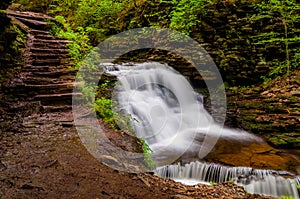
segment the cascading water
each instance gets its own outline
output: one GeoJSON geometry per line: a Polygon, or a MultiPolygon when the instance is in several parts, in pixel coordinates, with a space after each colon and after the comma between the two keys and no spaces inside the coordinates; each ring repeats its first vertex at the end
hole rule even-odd
{"type": "Polygon", "coordinates": [[[248,192],[268,195],[276,197],[285,196],[291,196],[295,199],[299,199],[300,193],[299,187],[300,183],[300,176],[296,177],[289,173],[280,171],[269,170],[265,170],[253,169],[249,167],[231,167],[223,166],[216,164],[210,164],[196,161],[182,166],[180,164],[170,165],[164,166],[156,169],[157,175],[161,177],[174,179],[175,181],[179,181],[185,183],[192,184],[196,184],[202,182],[213,182],[220,183],[230,181],[232,181],[239,185],[243,186],[248,192]],[[281,175],[288,175],[294,178],[289,178],[287,179],[280,176],[281,175]]]}
{"type": "Polygon", "coordinates": [[[157,63],[145,63],[141,64],[124,65],[106,64],[106,72],[117,76],[120,84],[116,87],[114,95],[119,104],[115,110],[117,112],[130,114],[132,118],[132,125],[137,136],[144,139],[153,151],[152,157],[159,167],[156,171],[159,176],[181,180],[191,179],[196,181],[215,182],[223,182],[233,179],[238,183],[242,184],[245,188],[251,192],[260,193],[277,196],[291,194],[296,198],[299,196],[296,186],[292,186],[294,182],[299,184],[299,180],[292,180],[274,176],[268,171],[258,170],[254,170],[250,168],[231,168],[197,162],[191,163],[185,166],[173,165],[163,166],[169,164],[170,164],[183,157],[197,157],[200,159],[206,155],[218,139],[226,139],[244,142],[262,142],[261,139],[244,131],[225,128],[217,124],[204,108],[202,96],[194,92],[187,79],[178,73],[169,66],[157,63]]]}
{"type": "Polygon", "coordinates": [[[129,114],[134,118],[133,125],[137,136],[143,138],[154,152],[153,157],[156,162],[160,165],[164,165],[173,162],[182,156],[193,156],[201,158],[207,155],[207,151],[215,142],[218,138],[236,140],[247,142],[259,142],[261,139],[245,132],[224,128],[216,124],[213,119],[204,108],[202,102],[202,96],[194,92],[187,79],[178,73],[169,66],[157,63],[145,63],[131,66],[127,65],[107,65],[109,73],[116,75],[120,83],[116,90],[115,94],[122,110],[115,110],[118,112],[125,112],[129,114]]]}

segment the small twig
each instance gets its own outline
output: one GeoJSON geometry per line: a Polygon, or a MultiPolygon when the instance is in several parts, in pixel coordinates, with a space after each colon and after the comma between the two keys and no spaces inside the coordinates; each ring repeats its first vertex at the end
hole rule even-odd
{"type": "Polygon", "coordinates": [[[143,178],[139,176],[136,177],[141,180],[145,185],[146,183],[146,186],[151,187],[150,183],[146,180],[143,178]]]}
{"type": "Polygon", "coordinates": [[[58,160],[55,160],[47,164],[44,168],[48,168],[51,167],[57,163],[58,163],[58,160]]]}

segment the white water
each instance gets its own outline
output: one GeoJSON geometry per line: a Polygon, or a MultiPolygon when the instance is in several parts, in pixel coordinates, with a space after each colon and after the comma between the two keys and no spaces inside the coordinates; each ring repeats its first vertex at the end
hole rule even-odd
{"type": "MultiPolygon", "coordinates": [[[[137,136],[143,138],[154,152],[152,157],[159,166],[170,164],[184,156],[189,157],[197,157],[200,159],[206,156],[219,138],[224,139],[235,140],[241,142],[261,142],[261,139],[244,131],[225,128],[217,124],[204,108],[202,102],[203,100],[201,95],[195,93],[186,78],[179,74],[168,66],[157,63],[142,63],[144,64],[124,65],[105,64],[108,72],[117,76],[120,83],[115,92],[116,100],[120,103],[116,110],[117,112],[130,114],[133,118],[132,123],[137,136]]],[[[171,165],[159,168],[155,171],[162,177],[170,178],[188,183],[203,182],[223,182],[236,178],[236,182],[242,184],[249,192],[266,194],[276,196],[292,194],[295,198],[299,197],[296,186],[291,186],[294,181],[270,175],[270,171],[256,170],[249,168],[230,168],[217,165],[209,165],[197,162],[184,167],[177,165],[171,165]]]]}
{"type": "Polygon", "coordinates": [[[204,182],[213,182],[220,183],[230,181],[232,181],[239,185],[243,186],[248,192],[261,194],[268,195],[276,197],[285,196],[291,196],[295,199],[299,199],[300,190],[296,187],[300,185],[300,177],[294,176],[288,179],[281,177],[280,175],[293,175],[286,172],[283,172],[271,170],[265,170],[253,169],[249,167],[229,167],[216,164],[212,164],[204,163],[196,161],[182,166],[180,164],[164,166],[156,169],[156,172],[158,176],[166,178],[170,178],[188,185],[193,185],[204,182]]]}
{"type": "MultiPolygon", "coordinates": [[[[142,63],[144,64],[126,65],[106,65],[109,72],[117,76],[120,83],[116,91],[117,100],[122,108],[122,112],[126,112],[134,118],[133,125],[137,136],[143,138],[154,152],[152,158],[160,165],[170,164],[182,156],[195,157],[202,158],[206,156],[219,138],[226,139],[237,140],[243,142],[258,142],[262,140],[255,136],[239,130],[228,129],[218,125],[204,108],[202,102],[202,96],[195,93],[186,78],[174,71],[171,67],[157,63],[142,63]]],[[[120,110],[115,111],[120,112],[120,110]]]]}

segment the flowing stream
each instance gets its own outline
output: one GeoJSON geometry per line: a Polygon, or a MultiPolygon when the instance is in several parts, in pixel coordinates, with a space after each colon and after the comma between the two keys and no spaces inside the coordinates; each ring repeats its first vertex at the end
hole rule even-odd
{"type": "Polygon", "coordinates": [[[265,170],[255,169],[248,167],[229,167],[216,164],[210,164],[196,161],[186,164],[183,166],[179,164],[171,165],[164,166],[156,169],[156,173],[161,177],[174,179],[176,181],[183,182],[181,183],[192,185],[203,182],[210,182],[219,183],[231,181],[235,183],[244,187],[247,192],[267,195],[276,197],[285,196],[291,196],[296,199],[299,198],[300,191],[298,187],[300,184],[300,176],[294,176],[292,174],[283,171],[265,170]],[[280,175],[293,176],[293,178],[285,178],[280,175]]]}
{"type": "Polygon", "coordinates": [[[183,165],[179,163],[174,165],[169,165],[179,160],[192,157],[200,159],[206,156],[210,151],[218,139],[223,139],[234,140],[243,143],[247,142],[256,143],[263,142],[261,138],[241,130],[230,129],[217,124],[203,106],[203,97],[194,91],[186,78],[167,65],[151,62],[149,63],[116,65],[118,64],[104,64],[107,72],[117,76],[119,84],[115,89],[113,96],[119,105],[115,107],[115,111],[122,114],[130,114],[132,119],[132,125],[137,136],[144,139],[153,151],[152,157],[159,167],[155,171],[160,176],[166,178],[171,178],[182,182],[186,184],[203,182],[220,182],[233,181],[238,184],[244,186],[246,191],[274,196],[279,196],[288,195],[298,199],[300,194],[297,188],[300,184],[300,178],[295,176],[289,180],[279,176],[285,172],[266,170],[255,170],[251,168],[241,167],[228,167],[215,164],[209,164],[198,161],[183,165]]]}

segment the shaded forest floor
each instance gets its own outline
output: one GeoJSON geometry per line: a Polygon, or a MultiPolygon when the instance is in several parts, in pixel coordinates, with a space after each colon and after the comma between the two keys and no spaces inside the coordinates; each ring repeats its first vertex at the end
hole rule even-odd
{"type": "MultiPolygon", "coordinates": [[[[16,121],[12,118],[6,117],[7,125],[14,125],[11,132],[7,131],[0,133],[0,198],[187,198],[183,196],[188,196],[194,198],[269,198],[246,193],[243,189],[230,183],[212,186],[205,185],[185,186],[172,180],[162,179],[152,174],[134,174],[122,172],[112,169],[95,160],[81,143],[72,122],[72,114],[70,110],[66,112],[38,114],[23,118],[23,123],[16,121]]],[[[1,129],[5,127],[3,121],[1,129]]]]}

